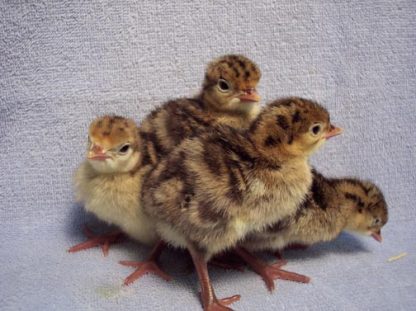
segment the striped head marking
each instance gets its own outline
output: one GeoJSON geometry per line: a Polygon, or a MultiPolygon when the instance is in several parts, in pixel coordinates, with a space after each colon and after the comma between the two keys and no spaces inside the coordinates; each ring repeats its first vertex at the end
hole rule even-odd
{"type": "Polygon", "coordinates": [[[295,97],[277,100],[267,105],[263,111],[253,123],[250,130],[260,148],[266,152],[275,152],[272,150],[277,150],[280,155],[297,156],[305,156],[309,155],[315,151],[330,137],[340,134],[342,130],[334,126],[330,122],[329,112],[322,106],[311,100],[295,97]]]}
{"type": "Polygon", "coordinates": [[[239,112],[245,112],[250,111],[253,107],[258,105],[260,98],[256,88],[261,77],[261,73],[257,65],[252,61],[246,57],[241,55],[225,55],[214,60],[208,64],[204,79],[202,96],[216,109],[220,111],[239,112]]]}
{"type": "Polygon", "coordinates": [[[369,181],[361,181],[357,179],[344,179],[341,186],[345,201],[353,209],[348,220],[348,229],[360,233],[371,236],[375,239],[380,242],[382,241],[381,232],[382,227],[388,222],[388,208],[383,194],[379,188],[373,183],[369,181]]]}
{"type": "Polygon", "coordinates": [[[134,121],[120,116],[107,115],[96,119],[90,124],[89,131],[89,137],[87,157],[89,162],[96,171],[103,173],[111,173],[126,172],[134,168],[139,158],[138,153],[139,142],[138,129],[134,121]]]}

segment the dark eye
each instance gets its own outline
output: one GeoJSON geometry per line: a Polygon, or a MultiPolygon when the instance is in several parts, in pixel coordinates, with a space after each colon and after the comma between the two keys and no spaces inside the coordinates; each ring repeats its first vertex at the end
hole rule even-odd
{"type": "Polygon", "coordinates": [[[125,145],[124,145],[120,148],[118,152],[122,154],[128,153],[126,152],[129,150],[130,146],[131,145],[127,144],[125,145]]]}
{"type": "Polygon", "coordinates": [[[373,222],[374,225],[378,225],[380,223],[380,219],[378,218],[376,218],[373,222]]]}
{"type": "Polygon", "coordinates": [[[319,134],[319,133],[321,130],[321,125],[318,124],[313,126],[312,125],[311,132],[315,135],[319,134]]]}
{"type": "Polygon", "coordinates": [[[225,92],[230,90],[230,86],[228,82],[226,80],[222,79],[221,78],[218,82],[218,86],[220,90],[221,91],[225,92]]]}

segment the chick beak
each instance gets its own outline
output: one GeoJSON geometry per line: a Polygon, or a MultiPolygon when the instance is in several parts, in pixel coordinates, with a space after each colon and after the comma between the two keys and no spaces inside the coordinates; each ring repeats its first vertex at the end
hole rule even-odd
{"type": "Polygon", "coordinates": [[[237,97],[241,100],[239,101],[248,102],[259,102],[260,100],[260,96],[255,88],[250,88],[242,91],[242,94],[241,94],[237,97]]]}
{"type": "Polygon", "coordinates": [[[89,160],[104,161],[109,158],[110,158],[104,151],[101,147],[97,145],[93,145],[91,149],[88,154],[88,158],[89,160]]]}
{"type": "Polygon", "coordinates": [[[381,230],[379,230],[377,231],[372,233],[371,236],[377,241],[381,243],[382,241],[381,230]]]}
{"type": "Polygon", "coordinates": [[[340,135],[343,131],[343,129],[333,125],[332,123],[330,126],[330,129],[324,136],[325,139],[328,139],[335,136],[340,135]]]}

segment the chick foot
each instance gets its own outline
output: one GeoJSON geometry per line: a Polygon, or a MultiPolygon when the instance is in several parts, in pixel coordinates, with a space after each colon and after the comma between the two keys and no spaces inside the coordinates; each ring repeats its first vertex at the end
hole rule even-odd
{"type": "Polygon", "coordinates": [[[83,232],[88,239],[87,241],[75,245],[68,249],[68,252],[73,253],[83,250],[89,249],[100,245],[104,256],[108,256],[110,245],[117,243],[125,237],[123,233],[119,230],[106,234],[99,235],[95,234],[92,230],[85,225],[83,231],[83,232]]]}
{"type": "Polygon", "coordinates": [[[144,275],[144,274],[151,273],[155,274],[164,280],[169,281],[172,279],[171,276],[164,272],[158,265],[157,261],[165,245],[165,244],[162,240],[156,244],[151,253],[148,260],[140,262],[130,261],[120,261],[119,263],[122,265],[136,268],[136,270],[127,277],[124,281],[124,285],[129,285],[144,275]]]}
{"type": "Polygon", "coordinates": [[[228,306],[237,301],[240,300],[240,295],[235,295],[233,296],[221,299],[217,299],[215,296],[210,303],[208,303],[204,309],[206,311],[217,311],[230,310],[234,310],[228,307],[228,306]]]}
{"type": "Polygon", "coordinates": [[[204,254],[191,244],[189,244],[188,249],[194,263],[200,284],[201,288],[201,298],[204,310],[205,311],[212,311],[233,310],[227,306],[239,300],[241,295],[236,295],[229,297],[221,299],[217,299],[209,277],[206,260],[204,254]]]}
{"type": "Polygon", "coordinates": [[[236,249],[236,253],[240,255],[254,271],[262,277],[269,291],[272,292],[275,288],[274,280],[279,279],[287,280],[292,281],[303,283],[309,283],[310,279],[309,277],[299,274],[281,269],[281,267],[287,263],[285,260],[280,260],[275,263],[270,265],[257,258],[243,248],[236,249]]]}

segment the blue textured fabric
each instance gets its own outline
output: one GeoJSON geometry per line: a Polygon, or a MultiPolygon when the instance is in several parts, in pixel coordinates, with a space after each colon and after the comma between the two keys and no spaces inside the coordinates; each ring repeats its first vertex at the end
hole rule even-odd
{"type": "Polygon", "coordinates": [[[332,176],[348,175],[372,179],[383,189],[390,208],[390,220],[383,233],[385,241],[381,244],[367,238],[345,234],[332,243],[315,246],[308,250],[287,252],[288,269],[312,276],[312,283],[307,285],[280,281],[274,294],[268,293],[260,278],[250,271],[243,273],[210,269],[213,282],[219,297],[240,293],[243,299],[233,306],[238,310],[412,310],[416,304],[415,224],[416,84],[416,1],[268,1],[207,1],[203,4],[186,1],[166,3],[162,1],[4,1],[0,2],[0,228],[0,310],[199,310],[196,274],[187,274],[187,260],[182,253],[166,251],[161,262],[176,279],[168,283],[153,276],[146,276],[128,288],[121,288],[122,279],[133,270],[119,265],[118,260],[138,260],[145,257],[148,249],[130,242],[114,246],[106,259],[98,248],[74,254],[65,253],[68,247],[83,240],[80,228],[82,223],[93,220],[74,202],[70,176],[84,155],[88,123],[97,115],[112,112],[131,116],[139,121],[156,105],[170,98],[191,95],[198,91],[206,61],[225,53],[241,52],[255,60],[263,71],[260,91],[265,101],[286,95],[299,95],[318,100],[328,106],[335,124],[345,127],[344,135],[331,141],[312,161],[322,173],[332,176]],[[409,255],[390,264],[386,258],[406,251],[409,255]]]}

